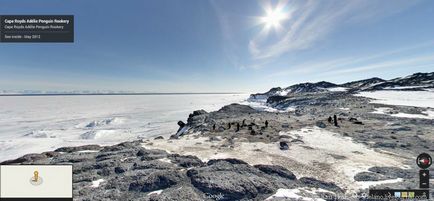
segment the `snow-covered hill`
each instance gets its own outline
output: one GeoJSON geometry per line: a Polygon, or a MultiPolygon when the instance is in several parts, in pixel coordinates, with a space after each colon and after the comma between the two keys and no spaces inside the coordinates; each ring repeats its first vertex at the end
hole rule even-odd
{"type": "Polygon", "coordinates": [[[324,81],[313,83],[302,83],[289,86],[285,88],[275,87],[264,93],[257,93],[250,96],[249,100],[254,101],[261,101],[265,102],[268,98],[277,96],[285,97],[290,97],[293,95],[303,93],[318,93],[337,92],[356,93],[364,91],[391,90],[432,90],[434,87],[434,72],[429,73],[416,73],[405,77],[401,77],[388,80],[385,80],[377,77],[340,84],[336,84],[324,81]]]}

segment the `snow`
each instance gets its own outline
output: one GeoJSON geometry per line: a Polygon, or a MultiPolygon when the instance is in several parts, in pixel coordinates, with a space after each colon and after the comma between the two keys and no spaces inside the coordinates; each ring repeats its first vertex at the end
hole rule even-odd
{"type": "Polygon", "coordinates": [[[427,86],[395,86],[391,87],[386,87],[383,89],[414,89],[426,87],[427,86]]]}
{"type": "Polygon", "coordinates": [[[239,104],[247,105],[255,109],[260,111],[275,112],[281,113],[293,111],[296,109],[292,107],[288,107],[284,109],[278,109],[268,106],[268,104],[267,104],[265,99],[264,101],[258,100],[253,101],[245,100],[247,101],[243,101],[239,104]]]}
{"type": "Polygon", "coordinates": [[[267,198],[266,200],[279,199],[285,198],[286,199],[294,199],[304,201],[325,201],[324,199],[318,198],[317,192],[328,192],[332,193],[332,192],[322,189],[312,188],[314,189],[303,188],[285,189],[279,188],[276,193],[267,198]],[[311,198],[314,197],[316,198],[311,198]]]}
{"type": "Polygon", "coordinates": [[[92,188],[96,188],[100,186],[101,183],[105,181],[104,179],[99,179],[95,181],[92,181],[92,185],[91,186],[92,188]]]}
{"type": "Polygon", "coordinates": [[[399,117],[404,118],[415,118],[430,119],[434,119],[434,111],[432,110],[428,110],[421,113],[427,114],[428,115],[418,114],[412,114],[402,113],[392,114],[391,116],[399,117]]]}
{"type": "Polygon", "coordinates": [[[376,91],[372,92],[361,92],[355,96],[361,96],[376,99],[371,102],[389,105],[399,105],[408,106],[423,107],[427,107],[434,108],[434,92],[430,91],[376,91]]]}
{"type": "Polygon", "coordinates": [[[385,184],[395,183],[402,182],[403,180],[402,178],[399,178],[395,179],[386,180],[378,181],[360,181],[356,182],[357,184],[361,186],[362,189],[368,189],[369,187],[378,185],[385,184]]]}
{"type": "Polygon", "coordinates": [[[123,141],[154,137],[159,135],[166,136],[174,134],[178,130],[177,120],[186,121],[189,114],[195,110],[202,109],[209,111],[217,110],[230,103],[239,103],[247,98],[248,94],[196,94],[192,95],[111,95],[97,96],[93,95],[71,96],[0,96],[0,161],[16,158],[29,153],[38,153],[52,150],[64,146],[76,146],[88,144],[95,144],[106,145],[115,144],[123,141]]]}
{"type": "Polygon", "coordinates": [[[434,110],[427,110],[422,112],[422,114],[412,114],[404,113],[400,112],[395,114],[391,114],[392,108],[384,107],[377,107],[379,108],[375,108],[375,111],[371,113],[378,114],[383,114],[392,116],[396,117],[407,118],[417,118],[430,119],[434,119],[434,110]]]}
{"type": "Polygon", "coordinates": [[[337,92],[343,92],[348,90],[348,88],[342,87],[335,87],[331,88],[327,88],[328,91],[337,92]]]}
{"type": "Polygon", "coordinates": [[[277,95],[284,96],[288,95],[288,94],[290,91],[290,89],[282,89],[284,90],[280,90],[280,91],[276,93],[277,95]]]}
{"type": "Polygon", "coordinates": [[[172,163],[170,159],[166,158],[161,158],[163,159],[158,159],[159,161],[167,163],[172,163]]]}
{"type": "Polygon", "coordinates": [[[79,151],[76,152],[80,153],[96,153],[100,151],[97,150],[83,150],[79,151]]]}
{"type": "Polygon", "coordinates": [[[278,191],[273,195],[266,199],[267,200],[268,200],[272,198],[287,198],[298,199],[303,198],[297,194],[300,193],[300,190],[296,189],[278,189],[278,191]]]}
{"type": "Polygon", "coordinates": [[[163,191],[164,190],[155,190],[157,191],[153,191],[147,194],[148,196],[150,195],[157,194],[155,195],[160,195],[163,191]]]}
{"type": "Polygon", "coordinates": [[[387,114],[392,110],[393,110],[392,108],[384,107],[377,107],[379,108],[375,108],[375,111],[371,113],[378,114],[387,114]]]}
{"type": "Polygon", "coordinates": [[[338,134],[316,127],[309,127],[288,132],[281,132],[280,135],[287,135],[292,139],[299,139],[305,143],[292,143],[289,151],[283,151],[279,149],[278,143],[248,142],[245,138],[236,139],[233,148],[225,148],[221,147],[226,139],[219,141],[209,141],[207,137],[203,137],[199,134],[191,134],[174,141],[152,140],[148,143],[142,143],[145,148],[166,150],[170,153],[175,153],[187,155],[194,155],[206,162],[212,159],[235,158],[242,160],[252,165],[262,164],[283,166],[295,174],[297,178],[304,177],[311,177],[325,181],[331,181],[351,191],[355,191],[363,187],[364,184],[355,182],[354,177],[358,173],[366,171],[371,167],[388,165],[396,167],[403,167],[403,158],[387,153],[382,153],[370,148],[366,145],[354,142],[351,138],[342,136],[338,134]],[[332,156],[336,155],[342,156],[338,159],[332,156]]]}

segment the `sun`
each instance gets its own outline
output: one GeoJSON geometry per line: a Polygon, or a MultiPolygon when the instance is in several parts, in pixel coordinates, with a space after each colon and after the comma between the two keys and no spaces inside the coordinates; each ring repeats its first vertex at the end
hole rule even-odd
{"type": "Polygon", "coordinates": [[[272,28],[277,29],[280,27],[281,27],[281,22],[287,19],[287,15],[281,8],[278,8],[274,9],[267,9],[266,11],[266,15],[262,17],[261,16],[261,21],[265,26],[266,29],[268,29],[272,28]]]}

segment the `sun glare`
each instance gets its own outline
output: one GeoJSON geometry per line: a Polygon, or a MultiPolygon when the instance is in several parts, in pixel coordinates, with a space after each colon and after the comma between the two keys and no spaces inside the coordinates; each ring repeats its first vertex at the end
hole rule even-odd
{"type": "Polygon", "coordinates": [[[261,22],[265,25],[267,29],[272,28],[278,29],[281,25],[281,22],[287,18],[287,14],[282,11],[282,9],[275,8],[277,9],[270,9],[266,10],[266,15],[261,18],[261,22]]]}

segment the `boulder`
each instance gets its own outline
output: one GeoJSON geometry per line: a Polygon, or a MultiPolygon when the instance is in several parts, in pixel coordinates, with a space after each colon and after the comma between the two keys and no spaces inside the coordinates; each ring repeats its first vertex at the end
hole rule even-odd
{"type": "Polygon", "coordinates": [[[283,150],[289,150],[289,144],[288,146],[287,142],[285,142],[281,141],[280,143],[279,141],[280,149],[283,150]]]}
{"type": "Polygon", "coordinates": [[[251,199],[256,197],[260,194],[269,194],[274,192],[277,187],[267,179],[256,175],[250,174],[244,174],[232,171],[207,171],[203,172],[202,171],[198,172],[190,172],[190,176],[192,184],[198,189],[205,193],[216,195],[221,194],[223,195],[221,200],[230,200],[251,199]]]}
{"type": "Polygon", "coordinates": [[[354,180],[357,181],[379,181],[389,179],[383,175],[377,173],[371,172],[360,172],[354,176],[354,180]]]}
{"type": "Polygon", "coordinates": [[[174,163],[180,166],[185,168],[196,167],[204,165],[204,164],[198,157],[194,156],[189,156],[191,155],[184,156],[176,154],[173,154],[167,157],[174,163]]]}
{"type": "Polygon", "coordinates": [[[139,177],[138,179],[129,184],[129,191],[135,191],[146,192],[153,191],[170,187],[177,184],[178,183],[183,180],[183,176],[180,172],[168,170],[165,170],[161,171],[156,171],[149,175],[144,177],[139,177]]]}
{"type": "Polygon", "coordinates": [[[275,165],[255,165],[254,167],[267,174],[272,175],[277,175],[277,176],[292,180],[296,180],[296,176],[291,172],[285,168],[281,166],[275,165]]]}
{"type": "Polygon", "coordinates": [[[316,124],[317,127],[322,128],[326,128],[327,126],[324,122],[320,121],[317,121],[316,124]]]}
{"type": "Polygon", "coordinates": [[[300,182],[309,187],[314,188],[320,188],[331,191],[336,192],[343,192],[343,190],[335,184],[331,182],[327,182],[318,180],[313,178],[305,177],[303,177],[299,179],[300,182]]]}

